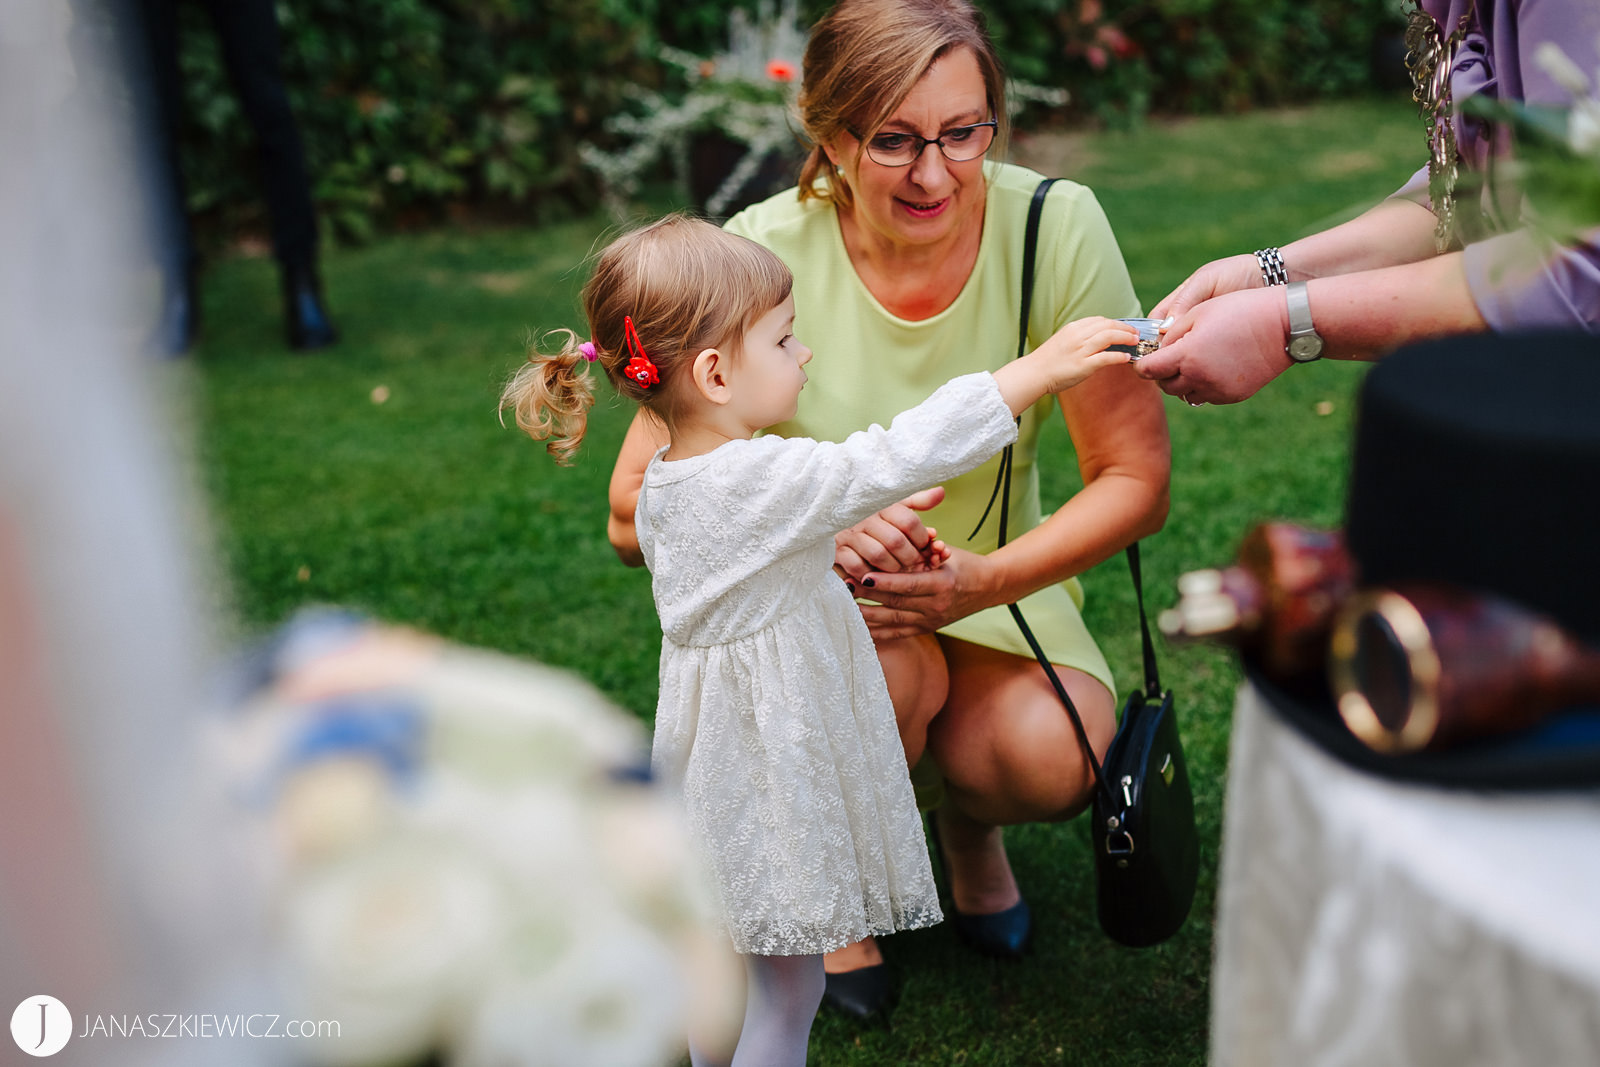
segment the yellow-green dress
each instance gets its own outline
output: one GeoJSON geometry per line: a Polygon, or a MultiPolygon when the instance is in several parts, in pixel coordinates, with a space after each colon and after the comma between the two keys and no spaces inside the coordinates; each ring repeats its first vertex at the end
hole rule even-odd
{"type": "MultiPolygon", "coordinates": [[[[773,250],[795,274],[796,335],[815,352],[795,419],[769,429],[769,433],[837,441],[874,423],[887,425],[897,413],[921,402],[943,383],[962,374],[998,368],[1015,356],[1027,208],[1041,177],[1027,168],[990,162],[984,168],[989,183],[982,239],[973,272],[953,304],[932,318],[912,322],[889,313],[867,290],[849,260],[834,210],[826,200],[799,201],[792,189],[736,214],[725,227],[773,250]]],[[[1110,225],[1090,189],[1062,180],[1050,189],[1042,217],[1029,341],[1031,349],[1068,321],[1090,315],[1137,317],[1140,307],[1110,225]]],[[[1074,577],[1025,597],[1020,606],[1052,662],[1086,672],[1116,692],[1109,666],[1081,620],[1081,584],[1074,577]]],[[[946,501],[923,516],[950,546],[986,554],[996,547],[998,504],[974,540],[967,540],[990,498],[999,466],[998,457],[946,483],[946,501]]],[[[1039,524],[1042,514],[1036,456],[1042,420],[1062,417],[1051,396],[1024,413],[1015,452],[1008,530],[1010,540],[1039,524]]],[[[941,629],[945,635],[1030,658],[1031,653],[1004,606],[984,610],[941,629]]],[[[1069,465],[1076,460],[1065,451],[1046,460],[1069,465]]]]}

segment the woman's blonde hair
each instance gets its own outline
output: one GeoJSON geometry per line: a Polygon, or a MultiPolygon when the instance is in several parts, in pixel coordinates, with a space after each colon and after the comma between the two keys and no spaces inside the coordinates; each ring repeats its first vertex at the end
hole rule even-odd
{"type": "Polygon", "coordinates": [[[965,0],[840,0],[812,29],[804,57],[802,88],[798,103],[801,121],[813,147],[799,178],[799,198],[825,198],[846,206],[852,201],[848,185],[839,179],[823,148],[842,133],[851,132],[865,144],[892,115],[927,71],[952,51],[965,47],[979,64],[992,116],[999,124],[995,143],[1003,149],[1008,131],[1004,70],[985,28],[983,15],[965,0]],[[825,180],[825,191],[815,187],[819,177],[825,180]]]}
{"type": "MultiPolygon", "coordinates": [[[[744,333],[762,316],[783,302],[792,290],[792,274],[770,250],[703,220],[675,213],[617,239],[603,250],[582,295],[595,360],[618,392],[670,426],[683,399],[680,378],[696,353],[714,347],[736,359],[744,333]],[[646,387],[623,373],[633,356],[624,333],[628,318],[660,380],[646,387]]],[[[583,437],[594,394],[585,351],[572,330],[561,330],[550,336],[565,335],[557,352],[533,351],[503,389],[499,407],[512,409],[518,426],[536,440],[548,440],[547,450],[562,464],[569,464],[583,437]]]]}

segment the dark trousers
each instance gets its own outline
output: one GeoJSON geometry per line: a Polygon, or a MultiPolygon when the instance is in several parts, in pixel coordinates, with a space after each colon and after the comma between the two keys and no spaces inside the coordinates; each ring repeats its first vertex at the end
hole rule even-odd
{"type": "MultiPolygon", "coordinates": [[[[302,142],[284,89],[280,57],[280,35],[272,0],[203,0],[217,33],[224,63],[258,143],[259,160],[275,255],[286,268],[310,268],[316,255],[316,224],[302,142]]],[[[177,0],[111,0],[119,12],[118,22],[131,81],[146,88],[146,129],[155,141],[147,157],[152,185],[151,196],[158,229],[164,236],[163,268],[176,279],[193,270],[195,255],[186,209],[186,189],[178,147],[183,105],[183,89],[178,58],[177,0]]]]}

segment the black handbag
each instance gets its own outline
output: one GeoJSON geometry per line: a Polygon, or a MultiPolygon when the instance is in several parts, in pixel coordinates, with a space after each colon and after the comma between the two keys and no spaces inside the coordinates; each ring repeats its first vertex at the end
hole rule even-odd
{"type": "MultiPolygon", "coordinates": [[[[1191,908],[1198,876],[1199,846],[1192,795],[1171,692],[1162,690],[1142,595],[1139,549],[1137,542],[1125,550],[1138,601],[1145,685],[1129,694],[1103,764],[1097,760],[1077,710],[1015,602],[1007,607],[1070,717],[1096,779],[1091,828],[1096,870],[1098,919],[1103,930],[1113,940],[1131,947],[1145,947],[1168,939],[1182,926],[1191,908]]],[[[1028,216],[1023,265],[1021,314],[1017,356],[1025,354],[1039,223],[1047,190],[1056,179],[1045,179],[1036,190],[1028,216]]],[[[977,533],[998,495],[1000,502],[998,546],[1005,545],[1013,448],[1006,446],[992,497],[973,535],[977,533]]]]}

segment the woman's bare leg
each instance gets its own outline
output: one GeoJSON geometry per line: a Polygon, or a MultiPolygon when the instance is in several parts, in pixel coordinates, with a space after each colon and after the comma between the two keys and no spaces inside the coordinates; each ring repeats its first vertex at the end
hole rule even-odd
{"type": "MultiPolygon", "coordinates": [[[[1000,827],[1008,824],[1069,818],[1084,809],[1092,795],[1092,774],[1070,718],[1035,661],[943,637],[941,641],[949,671],[949,697],[928,731],[928,746],[945,777],[946,801],[938,816],[953,904],[962,914],[992,914],[1014,906],[1021,897],[1006,857],[1000,827]]],[[[1079,671],[1057,667],[1057,672],[1078,710],[1098,756],[1102,756],[1115,730],[1115,704],[1112,694],[1097,680],[1079,671]]]]}

